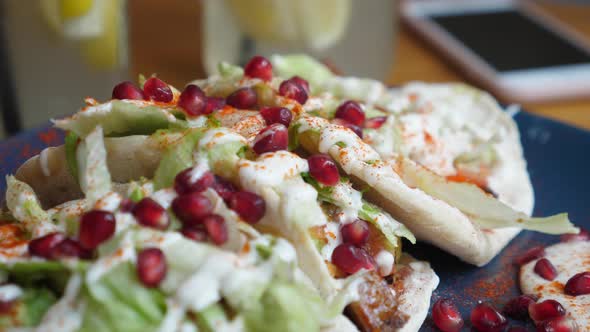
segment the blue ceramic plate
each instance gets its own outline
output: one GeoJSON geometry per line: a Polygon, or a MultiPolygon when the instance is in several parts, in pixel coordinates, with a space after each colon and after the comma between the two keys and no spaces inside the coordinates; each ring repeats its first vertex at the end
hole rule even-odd
{"type": "MultiPolygon", "coordinates": [[[[585,228],[590,228],[590,176],[587,175],[590,170],[590,132],[579,129],[525,112],[521,112],[514,117],[520,129],[522,143],[536,195],[535,215],[547,215],[567,211],[574,223],[585,228]]],[[[427,245],[405,246],[406,250],[419,258],[430,261],[442,281],[433,297],[432,303],[442,297],[452,298],[460,308],[466,321],[466,328],[469,328],[469,312],[478,301],[487,301],[501,308],[506,301],[518,294],[517,269],[512,263],[515,256],[534,245],[547,245],[559,241],[558,237],[543,235],[526,231],[520,234],[503,252],[484,268],[477,268],[466,264],[453,257],[427,245]]],[[[20,164],[46,147],[63,143],[63,133],[46,127],[26,132],[0,143],[0,172],[2,176],[13,173],[20,164]]],[[[435,331],[430,316],[420,331],[435,331]]],[[[2,178],[0,182],[0,201],[2,201],[5,189],[5,182],[2,178]]],[[[521,322],[511,322],[515,325],[525,325],[521,322]]],[[[527,327],[532,330],[533,325],[527,327]]]]}

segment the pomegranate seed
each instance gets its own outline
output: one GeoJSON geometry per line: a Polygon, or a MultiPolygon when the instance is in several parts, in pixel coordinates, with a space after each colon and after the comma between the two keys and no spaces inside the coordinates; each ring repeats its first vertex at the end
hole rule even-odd
{"type": "Polygon", "coordinates": [[[186,226],[181,229],[181,233],[187,238],[191,239],[198,242],[205,242],[207,239],[207,234],[206,230],[202,227],[196,226],[186,226]]]}
{"type": "Polygon", "coordinates": [[[211,213],[213,209],[213,206],[210,200],[206,197],[199,193],[191,193],[187,194],[181,195],[174,199],[172,203],[172,209],[176,215],[184,225],[190,226],[200,224],[203,218],[211,213]]]}
{"type": "Polygon", "coordinates": [[[575,321],[567,317],[563,316],[544,321],[537,325],[537,332],[578,332],[578,326],[575,321]]]}
{"type": "Polygon", "coordinates": [[[531,248],[525,252],[515,259],[515,263],[520,266],[521,266],[531,261],[542,257],[545,255],[545,251],[544,247],[540,246],[536,246],[532,248],[531,248]]]}
{"type": "Polygon", "coordinates": [[[254,193],[246,191],[239,191],[234,193],[233,193],[230,199],[229,206],[234,211],[245,221],[251,224],[257,223],[264,215],[266,210],[266,205],[264,200],[258,195],[254,193]]]}
{"type": "Polygon", "coordinates": [[[287,98],[292,99],[296,101],[302,105],[307,101],[308,95],[305,88],[292,79],[290,79],[282,82],[279,87],[279,95],[283,96],[287,98]]]}
{"type": "Polygon", "coordinates": [[[536,322],[544,321],[546,320],[565,315],[566,311],[560,303],[553,299],[549,299],[538,303],[532,304],[529,307],[529,316],[536,322]]]}
{"type": "Polygon", "coordinates": [[[173,98],[173,94],[170,88],[166,83],[159,79],[155,77],[150,77],[144,84],[143,91],[146,98],[159,102],[170,102],[173,98]]]}
{"type": "Polygon", "coordinates": [[[262,154],[268,152],[272,152],[282,150],[286,150],[288,146],[288,129],[283,124],[275,123],[265,128],[258,133],[254,140],[253,146],[253,150],[258,154],[262,154]]]}
{"type": "Polygon", "coordinates": [[[302,87],[303,87],[308,96],[310,95],[310,89],[308,81],[304,79],[299,76],[294,76],[290,78],[290,80],[298,84],[302,87]]]}
{"type": "Polygon", "coordinates": [[[365,120],[364,126],[365,128],[378,129],[386,122],[387,118],[387,116],[377,116],[379,117],[375,117],[365,120]]]}
{"type": "Polygon", "coordinates": [[[227,105],[240,109],[251,109],[255,107],[257,103],[257,96],[255,91],[252,88],[246,87],[237,90],[228,96],[226,100],[227,105]]]}
{"type": "Polygon", "coordinates": [[[79,241],[81,246],[86,249],[94,249],[107,240],[115,233],[116,224],[115,217],[112,212],[97,210],[93,210],[83,214],[80,220],[79,231],[79,241]]]}
{"type": "Polygon", "coordinates": [[[203,223],[209,236],[213,243],[217,245],[221,245],[225,243],[228,239],[228,234],[226,224],[224,218],[218,215],[213,214],[208,216],[203,219],[203,223]]]}
{"type": "Polygon", "coordinates": [[[337,246],[334,250],[331,257],[332,263],[342,271],[349,274],[353,274],[362,269],[372,270],[376,267],[371,256],[362,248],[357,247],[349,243],[344,243],[337,246]]]}
{"type": "Polygon", "coordinates": [[[228,203],[231,198],[232,195],[236,190],[235,186],[230,182],[221,177],[217,176],[215,176],[215,182],[214,182],[212,187],[221,198],[227,203],[228,203]]]}
{"type": "Polygon", "coordinates": [[[366,222],[362,220],[358,219],[341,227],[340,231],[341,231],[343,242],[352,244],[356,246],[362,246],[367,242],[369,234],[369,228],[366,222]]]}
{"type": "Polygon", "coordinates": [[[323,154],[315,154],[308,158],[309,173],[315,180],[324,185],[332,186],[337,184],[340,179],[338,168],[333,160],[329,155],[323,154]]]}
{"type": "Polygon", "coordinates": [[[0,316],[10,315],[12,311],[13,313],[14,311],[14,307],[18,302],[18,300],[16,300],[4,301],[0,300],[0,316]]]}
{"type": "Polygon", "coordinates": [[[67,257],[75,257],[85,259],[90,259],[92,255],[92,252],[83,248],[80,243],[72,239],[66,238],[55,246],[51,251],[51,258],[56,259],[67,257]]]}
{"type": "Polygon", "coordinates": [[[590,272],[582,272],[575,275],[569,279],[565,286],[564,290],[566,294],[574,296],[581,295],[590,294],[590,272]]]}
{"type": "Polygon", "coordinates": [[[207,99],[204,93],[198,86],[192,84],[185,87],[179,97],[177,105],[183,109],[188,115],[193,116],[197,116],[205,113],[207,103],[207,99]]]}
{"type": "Polygon", "coordinates": [[[193,172],[194,168],[188,168],[177,174],[174,181],[174,188],[177,193],[181,195],[193,192],[201,192],[212,186],[215,181],[215,176],[211,172],[207,171],[202,174],[200,178],[196,179],[193,178],[193,172]]]}
{"type": "Polygon", "coordinates": [[[132,211],[133,214],[140,224],[144,226],[158,229],[163,230],[167,228],[170,222],[169,218],[165,210],[162,206],[152,199],[148,197],[146,197],[136,204],[132,211]]]}
{"type": "Polygon", "coordinates": [[[339,118],[345,120],[350,123],[357,126],[363,126],[365,119],[365,114],[360,104],[354,101],[346,101],[340,105],[337,109],[335,114],[335,118],[339,118]]]}
{"type": "Polygon", "coordinates": [[[471,321],[473,326],[477,331],[484,332],[496,332],[503,331],[506,327],[508,323],[505,317],[489,304],[485,303],[480,303],[471,311],[471,321]]]}
{"type": "Polygon", "coordinates": [[[264,57],[260,56],[254,56],[246,65],[244,68],[244,74],[249,77],[254,78],[258,78],[267,81],[271,80],[273,75],[272,66],[269,60],[264,57]]]}
{"type": "Polygon", "coordinates": [[[547,280],[554,280],[557,275],[557,271],[553,264],[547,259],[543,258],[539,260],[535,264],[534,268],[534,272],[543,278],[547,280]]]}
{"type": "Polygon", "coordinates": [[[128,198],[123,198],[119,206],[120,213],[121,212],[131,212],[135,205],[135,202],[128,198]]]}
{"type": "Polygon", "coordinates": [[[521,295],[515,298],[514,298],[507,302],[503,309],[503,313],[510,317],[521,320],[525,320],[529,317],[528,311],[528,307],[536,302],[536,299],[529,295],[521,295]]]}
{"type": "Polygon", "coordinates": [[[112,95],[112,99],[126,100],[143,100],[144,96],[143,92],[136,86],[132,82],[126,81],[121,83],[120,83],[113,88],[112,95]]]}
{"type": "Polygon", "coordinates": [[[42,237],[31,240],[28,245],[28,250],[30,255],[35,256],[46,258],[51,258],[51,250],[66,238],[64,234],[60,233],[51,233],[42,237]]]}
{"type": "Polygon", "coordinates": [[[137,272],[139,280],[147,287],[152,288],[157,287],[164,278],[165,278],[167,270],[166,260],[163,252],[157,248],[146,248],[139,253],[137,259],[137,272]]]}
{"type": "Polygon", "coordinates": [[[590,233],[589,231],[585,229],[581,229],[579,233],[577,234],[565,234],[560,237],[561,242],[584,241],[589,241],[590,239],[590,233]]]}
{"type": "Polygon", "coordinates": [[[260,111],[261,116],[265,119],[266,124],[269,125],[276,123],[282,124],[288,127],[292,119],[291,111],[286,108],[280,107],[263,107],[260,111]]]}
{"type": "Polygon", "coordinates": [[[446,332],[453,332],[460,331],[464,323],[460,313],[454,303],[449,299],[440,299],[433,305],[432,314],[433,320],[435,324],[441,331],[446,332]]]}
{"type": "Polygon", "coordinates": [[[205,109],[202,114],[210,114],[213,112],[223,108],[224,107],[226,103],[225,99],[217,97],[208,97],[207,100],[205,109]]]}
{"type": "Polygon", "coordinates": [[[351,123],[347,121],[342,119],[337,118],[332,120],[332,123],[345,127],[351,130],[358,136],[361,138],[363,137],[363,133],[362,128],[351,123]]]}

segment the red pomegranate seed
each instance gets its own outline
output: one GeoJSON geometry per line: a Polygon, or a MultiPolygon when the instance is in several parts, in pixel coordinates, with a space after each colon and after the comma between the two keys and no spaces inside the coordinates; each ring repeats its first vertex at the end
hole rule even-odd
{"type": "Polygon", "coordinates": [[[590,241],[590,233],[589,231],[585,229],[581,229],[579,233],[577,234],[565,234],[560,237],[561,242],[583,241],[590,241]]]}
{"type": "Polygon", "coordinates": [[[590,272],[582,272],[575,275],[569,279],[565,286],[564,290],[566,294],[574,296],[590,294],[590,272]]]}
{"type": "Polygon", "coordinates": [[[67,257],[73,257],[85,259],[90,259],[92,256],[92,252],[89,250],[83,248],[80,243],[72,239],[66,238],[55,246],[51,251],[51,258],[56,259],[67,257]]]}
{"type": "Polygon", "coordinates": [[[560,317],[554,318],[542,322],[537,325],[537,332],[578,332],[579,330],[578,326],[575,321],[567,317],[564,316],[560,317]]]}
{"type": "Polygon", "coordinates": [[[359,127],[363,126],[365,119],[365,114],[360,104],[354,101],[346,101],[340,105],[337,109],[335,114],[335,118],[339,118],[345,120],[350,123],[359,127]]]}
{"type": "Polygon", "coordinates": [[[56,246],[66,238],[64,234],[60,233],[51,233],[41,237],[31,240],[28,245],[28,251],[30,255],[35,256],[41,257],[49,259],[51,256],[52,249],[56,246]]]}
{"type": "Polygon", "coordinates": [[[542,257],[545,255],[545,251],[544,247],[540,246],[536,246],[531,248],[519,256],[515,259],[515,263],[520,266],[521,266],[531,261],[542,257]]]}
{"type": "Polygon", "coordinates": [[[218,215],[213,214],[208,216],[203,219],[203,224],[209,236],[213,243],[217,245],[221,245],[225,243],[228,239],[228,233],[226,224],[224,218],[218,215]]]}
{"type": "Polygon", "coordinates": [[[169,218],[165,210],[162,206],[152,199],[148,197],[146,197],[136,204],[132,211],[132,213],[138,221],[138,222],[144,226],[158,229],[163,230],[167,228],[170,222],[169,218]]]}
{"type": "Polygon", "coordinates": [[[116,224],[115,217],[112,212],[97,210],[93,210],[83,214],[80,220],[79,231],[79,240],[80,244],[83,248],[91,250],[94,249],[107,240],[115,233],[116,224]]]}
{"type": "Polygon", "coordinates": [[[304,79],[299,76],[294,76],[290,78],[290,80],[298,84],[302,87],[303,87],[308,96],[310,95],[310,89],[308,81],[304,79]]]}
{"type": "Polygon", "coordinates": [[[14,312],[14,307],[19,301],[15,299],[16,300],[4,301],[0,300],[0,316],[9,315],[12,313],[10,312],[14,312]]]}
{"type": "Polygon", "coordinates": [[[282,124],[288,127],[292,119],[291,111],[286,108],[280,107],[263,107],[260,111],[261,116],[265,119],[266,124],[269,125],[276,123],[282,124]]]}
{"type": "Polygon", "coordinates": [[[165,256],[163,252],[157,248],[147,248],[139,252],[137,259],[137,272],[139,280],[147,287],[152,288],[157,287],[166,276],[167,268],[165,256]]]}
{"type": "Polygon", "coordinates": [[[471,321],[473,326],[477,331],[484,332],[499,332],[504,330],[508,324],[508,322],[505,317],[489,304],[485,303],[480,303],[471,311],[471,321]]]}
{"type": "Polygon", "coordinates": [[[183,109],[188,115],[193,116],[197,116],[205,113],[207,103],[207,99],[204,93],[198,86],[192,84],[185,87],[179,97],[177,105],[183,109]]]}
{"type": "Polygon", "coordinates": [[[254,78],[258,78],[267,81],[271,80],[273,75],[272,66],[269,60],[262,56],[254,56],[246,65],[244,68],[244,74],[249,77],[254,78]]]}
{"type": "Polygon", "coordinates": [[[508,332],[528,332],[530,331],[525,328],[520,326],[513,326],[508,329],[508,332]]]}
{"type": "Polygon", "coordinates": [[[366,222],[362,220],[358,219],[350,223],[343,225],[340,230],[342,236],[343,242],[352,244],[356,246],[362,246],[367,242],[369,234],[369,228],[366,222]]]}
{"type": "Polygon", "coordinates": [[[504,314],[515,319],[524,320],[528,319],[529,317],[528,311],[528,307],[536,302],[536,299],[529,295],[521,295],[514,298],[507,302],[503,309],[504,314]]]}
{"type": "Polygon", "coordinates": [[[307,101],[308,95],[305,88],[292,79],[290,79],[282,82],[279,87],[279,95],[296,101],[302,105],[307,101]]]}
{"type": "Polygon", "coordinates": [[[213,206],[210,200],[206,197],[199,193],[190,193],[188,194],[181,195],[174,199],[172,203],[172,209],[174,213],[183,224],[183,225],[190,226],[200,224],[203,218],[211,213],[213,209],[213,206]]]}
{"type": "Polygon", "coordinates": [[[433,320],[435,324],[441,331],[446,332],[455,332],[460,331],[464,323],[464,322],[459,311],[453,302],[449,299],[440,299],[433,305],[432,314],[433,320]]]}
{"type": "Polygon", "coordinates": [[[207,171],[202,174],[199,178],[195,179],[193,176],[193,172],[194,168],[188,168],[177,174],[174,181],[174,188],[177,193],[181,195],[193,192],[201,192],[214,185],[215,180],[215,176],[211,172],[207,171]]]}
{"type": "Polygon", "coordinates": [[[340,178],[338,169],[335,163],[332,158],[328,155],[324,154],[316,154],[308,157],[309,172],[312,177],[321,184],[331,186],[335,185],[339,182],[340,178]]]}
{"type": "Polygon", "coordinates": [[[226,103],[225,99],[217,97],[208,97],[207,100],[205,109],[202,114],[210,114],[213,112],[223,108],[224,107],[226,103]]]}
{"type": "Polygon", "coordinates": [[[332,120],[332,123],[345,127],[351,130],[358,136],[361,138],[363,137],[363,133],[362,128],[351,123],[347,121],[342,119],[337,118],[332,120]]]}
{"type": "Polygon", "coordinates": [[[229,204],[230,209],[234,210],[243,220],[251,224],[257,223],[264,215],[266,210],[266,205],[264,200],[258,195],[254,193],[246,191],[240,191],[233,193],[230,199],[229,204]]]}
{"type": "Polygon", "coordinates": [[[155,77],[150,77],[144,84],[143,91],[146,98],[159,102],[170,102],[173,98],[173,94],[170,88],[166,83],[159,79],[155,77]]]}
{"type": "Polygon", "coordinates": [[[181,233],[187,238],[191,239],[198,242],[205,242],[207,239],[207,234],[206,230],[202,227],[199,227],[202,225],[197,225],[199,226],[185,226],[181,229],[181,233]]]}
{"type": "Polygon", "coordinates": [[[529,306],[529,314],[530,318],[537,322],[543,321],[557,317],[565,315],[566,311],[562,305],[558,301],[551,299],[536,303],[529,306]]]}
{"type": "Polygon", "coordinates": [[[230,182],[221,177],[217,176],[215,176],[215,182],[214,182],[212,187],[221,198],[227,203],[228,203],[231,198],[232,195],[236,190],[235,186],[230,182]]]}
{"type": "Polygon", "coordinates": [[[342,271],[349,274],[353,274],[362,269],[373,270],[375,266],[373,259],[364,249],[357,247],[349,243],[344,243],[337,246],[334,250],[331,257],[332,263],[342,271]]]}
{"type": "Polygon", "coordinates": [[[227,97],[226,101],[227,105],[229,105],[238,109],[252,109],[256,106],[257,102],[257,97],[256,93],[253,89],[248,87],[243,88],[239,89],[234,92],[227,97]]]}
{"type": "Polygon", "coordinates": [[[386,122],[387,118],[387,116],[380,116],[371,118],[365,120],[364,126],[365,128],[378,129],[386,122]]]}
{"type": "Polygon", "coordinates": [[[288,146],[288,129],[283,124],[275,123],[261,130],[255,138],[253,144],[253,150],[258,154],[262,154],[268,152],[272,152],[282,150],[286,150],[288,146]]]}
{"type": "Polygon", "coordinates": [[[127,100],[144,100],[144,95],[142,91],[130,81],[126,81],[121,83],[120,83],[113,88],[112,95],[112,99],[127,100]]]}
{"type": "Polygon", "coordinates": [[[119,211],[122,212],[131,212],[135,205],[135,201],[134,203],[130,198],[123,198],[119,206],[119,211]]]}
{"type": "Polygon", "coordinates": [[[534,267],[534,272],[543,278],[547,280],[554,280],[557,275],[557,271],[553,264],[547,259],[546,258],[542,258],[537,261],[534,267]]]}

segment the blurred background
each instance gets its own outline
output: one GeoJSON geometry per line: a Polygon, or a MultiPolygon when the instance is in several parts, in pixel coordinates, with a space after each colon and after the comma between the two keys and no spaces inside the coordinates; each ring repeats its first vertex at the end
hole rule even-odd
{"type": "MultiPolygon", "coordinates": [[[[83,103],[83,97],[90,96],[102,101],[109,99],[113,86],[123,80],[136,81],[139,74],[149,75],[154,73],[170,84],[181,87],[191,80],[205,76],[213,71],[217,62],[221,60],[242,64],[254,54],[291,53],[308,53],[319,58],[336,70],[344,74],[375,78],[394,86],[414,80],[433,82],[463,81],[478,85],[421,38],[410,30],[399,17],[399,1],[385,0],[166,0],[0,0],[0,138],[47,123],[47,119],[74,113],[83,103]]],[[[524,104],[527,110],[590,129],[590,97],[580,99],[546,103],[524,104]]],[[[538,1],[534,2],[544,11],[572,28],[590,41],[590,5],[582,1],[538,1]]]]}

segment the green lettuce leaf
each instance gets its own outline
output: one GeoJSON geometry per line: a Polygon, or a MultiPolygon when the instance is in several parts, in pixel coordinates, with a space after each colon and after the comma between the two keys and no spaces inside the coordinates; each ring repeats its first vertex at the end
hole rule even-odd
{"type": "Polygon", "coordinates": [[[389,215],[376,206],[367,202],[363,202],[362,208],[359,212],[359,217],[364,220],[369,222],[376,226],[387,239],[389,243],[396,247],[398,246],[398,242],[397,238],[403,237],[409,240],[412,244],[416,244],[416,239],[412,232],[404,225],[396,221],[389,215]]]}
{"type": "Polygon", "coordinates": [[[178,139],[175,143],[169,146],[166,152],[163,153],[162,158],[158,167],[155,172],[154,179],[154,189],[157,190],[172,186],[175,177],[178,173],[194,164],[193,153],[196,145],[203,134],[202,129],[194,129],[184,132],[182,138],[178,139]]]}
{"type": "Polygon", "coordinates": [[[79,144],[77,151],[77,155],[79,174],[79,180],[80,186],[88,201],[88,205],[91,206],[99,199],[111,190],[111,177],[108,168],[106,150],[104,144],[102,127],[98,126],[79,144]]]}
{"type": "Polygon", "coordinates": [[[84,296],[86,300],[86,307],[80,332],[99,332],[122,331],[135,332],[156,331],[165,315],[166,308],[165,297],[159,290],[147,288],[140,283],[131,264],[126,263],[117,266],[95,283],[87,285],[84,290],[84,296]]]}
{"type": "Polygon", "coordinates": [[[159,129],[180,129],[188,127],[186,121],[178,118],[183,113],[177,110],[164,108],[139,102],[134,102],[115,100],[106,103],[90,107],[68,118],[54,121],[55,126],[64,130],[70,131],[81,137],[85,137],[98,125],[102,126],[105,137],[118,136],[141,135],[149,135],[159,129]]]}
{"type": "Polygon", "coordinates": [[[78,165],[76,155],[77,148],[80,141],[79,136],[73,132],[68,132],[64,140],[65,144],[64,145],[65,149],[67,166],[70,173],[77,182],[78,180],[78,165]]]}
{"type": "Polygon", "coordinates": [[[312,91],[323,84],[328,80],[334,76],[330,69],[320,62],[310,56],[301,54],[295,54],[293,55],[273,55],[270,59],[273,66],[273,70],[277,75],[285,78],[289,78],[296,75],[306,79],[310,84],[312,91]]]}
{"type": "Polygon", "coordinates": [[[7,207],[14,218],[21,222],[30,231],[39,224],[51,222],[47,212],[43,210],[37,197],[32,188],[27,184],[18,180],[13,176],[6,176],[7,185],[7,189],[5,198],[7,207]]]}
{"type": "Polygon", "coordinates": [[[41,320],[51,305],[52,306],[57,300],[55,294],[46,288],[28,288],[23,290],[23,293],[16,301],[13,308],[8,312],[0,313],[0,330],[5,331],[3,330],[13,327],[33,327],[39,324],[41,320]]]}
{"type": "Polygon", "coordinates": [[[244,73],[244,70],[239,66],[235,65],[225,62],[220,62],[218,65],[218,71],[221,77],[224,78],[232,78],[243,77],[244,73]]]}

